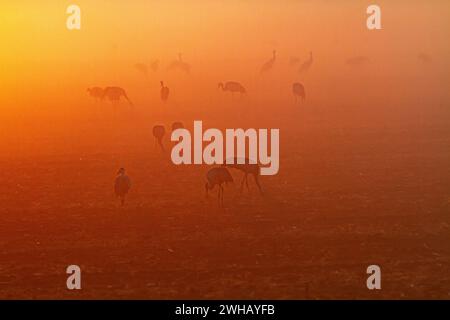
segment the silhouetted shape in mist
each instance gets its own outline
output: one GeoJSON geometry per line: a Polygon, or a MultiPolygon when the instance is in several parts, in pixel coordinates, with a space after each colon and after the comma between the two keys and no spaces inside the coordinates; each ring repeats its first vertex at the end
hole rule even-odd
{"type": "Polygon", "coordinates": [[[153,60],[150,65],[150,67],[154,73],[155,72],[158,70],[159,66],[159,60],[157,59],[155,60],[153,60]]]}
{"type": "Polygon", "coordinates": [[[189,64],[183,61],[181,52],[178,55],[178,59],[171,62],[168,67],[168,70],[175,70],[177,69],[189,74],[190,72],[190,68],[191,68],[189,64]]]}
{"type": "Polygon", "coordinates": [[[148,76],[148,68],[146,64],[142,63],[136,63],[135,66],[136,69],[146,77],[148,76]]]}
{"type": "Polygon", "coordinates": [[[205,185],[206,197],[208,197],[208,191],[213,189],[217,184],[219,188],[218,195],[218,203],[219,207],[223,207],[223,195],[224,191],[223,184],[227,184],[229,182],[233,182],[233,179],[229,171],[224,167],[217,167],[210,169],[207,173],[206,177],[207,181],[205,185]]]}
{"type": "Polygon", "coordinates": [[[263,195],[263,192],[261,186],[259,182],[260,168],[259,164],[255,163],[250,163],[249,159],[247,158],[244,159],[245,163],[243,164],[238,164],[237,159],[236,157],[232,159],[234,159],[234,163],[232,164],[223,164],[223,167],[224,166],[240,170],[244,173],[244,176],[241,182],[240,189],[241,193],[243,191],[244,181],[246,185],[249,192],[250,191],[248,181],[248,176],[249,174],[253,176],[256,184],[258,188],[261,195],[263,195]]]}
{"type": "Polygon", "coordinates": [[[276,59],[276,50],[273,50],[272,54],[272,58],[270,59],[265,63],[263,65],[261,68],[261,73],[264,73],[270,71],[273,67],[275,63],[276,59]]]}
{"type": "Polygon", "coordinates": [[[297,57],[291,57],[289,61],[289,65],[292,66],[293,66],[297,65],[300,61],[301,60],[297,57]]]}
{"type": "Polygon", "coordinates": [[[160,96],[162,101],[165,102],[168,100],[169,94],[169,89],[166,85],[165,87],[163,81],[160,81],[161,87],[160,92],[160,96]]]}
{"type": "Polygon", "coordinates": [[[115,184],[114,188],[116,196],[120,199],[121,203],[122,207],[123,206],[125,202],[125,198],[129,191],[131,187],[131,181],[127,174],[126,176],[125,170],[124,168],[120,168],[115,179],[115,184]]]}
{"type": "Polygon", "coordinates": [[[120,102],[121,97],[124,97],[128,102],[130,106],[133,106],[133,104],[129,98],[128,97],[125,90],[123,88],[119,87],[106,87],[103,91],[103,93],[102,100],[107,98],[107,99],[113,103],[117,103],[120,102]]]}
{"type": "Polygon", "coordinates": [[[303,73],[308,71],[311,67],[313,63],[313,57],[312,52],[310,52],[308,60],[307,60],[301,64],[298,70],[299,73],[303,73]]]}
{"type": "Polygon", "coordinates": [[[306,97],[304,86],[300,83],[296,82],[292,84],[292,91],[294,95],[296,102],[298,98],[301,98],[301,101],[304,101],[306,97]]]}
{"type": "Polygon", "coordinates": [[[103,92],[104,92],[103,88],[99,87],[91,87],[87,89],[88,94],[92,97],[98,100],[101,100],[103,97],[103,92]]]}
{"type": "Polygon", "coordinates": [[[364,56],[357,56],[350,58],[346,60],[346,64],[350,66],[362,66],[370,62],[370,60],[368,57],[364,56]]]}
{"type": "Polygon", "coordinates": [[[159,145],[162,151],[164,151],[165,150],[163,145],[162,140],[165,134],[165,130],[164,126],[160,125],[155,125],[153,128],[153,135],[155,138],[155,146],[156,148],[157,144],[159,145]]]}
{"type": "Polygon", "coordinates": [[[425,53],[421,53],[418,55],[418,59],[421,63],[426,64],[431,63],[432,61],[432,60],[431,56],[425,53]]]}
{"type": "Polygon", "coordinates": [[[174,122],[172,125],[172,131],[175,131],[177,129],[184,128],[184,126],[182,122],[174,122]]]}
{"type": "Polygon", "coordinates": [[[228,81],[223,84],[222,82],[218,83],[218,88],[220,88],[225,92],[230,92],[234,95],[236,92],[242,94],[240,95],[246,94],[246,89],[238,82],[232,81],[228,81]]]}

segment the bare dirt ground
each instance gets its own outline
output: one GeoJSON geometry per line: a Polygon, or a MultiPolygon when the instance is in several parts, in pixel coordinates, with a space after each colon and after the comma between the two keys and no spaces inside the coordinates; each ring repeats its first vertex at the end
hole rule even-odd
{"type": "Polygon", "coordinates": [[[136,140],[134,136],[119,136],[116,148],[105,145],[82,148],[69,139],[66,152],[49,156],[32,156],[0,160],[0,298],[67,299],[79,298],[198,299],[239,299],[394,298],[450,298],[450,170],[450,126],[428,122],[422,125],[330,127],[311,124],[303,131],[281,124],[282,148],[279,175],[260,179],[267,195],[261,198],[252,182],[250,192],[239,193],[240,172],[232,171],[236,183],[225,188],[225,208],[218,208],[214,193],[210,199],[204,198],[204,177],[208,166],[173,166],[167,156],[154,149],[149,127],[137,126],[136,136],[146,133],[145,139],[136,140]],[[115,172],[123,164],[134,182],[126,207],[119,207],[112,190],[115,172]],[[369,291],[366,287],[366,267],[373,263],[382,268],[382,291],[369,291]],[[82,268],[82,291],[66,290],[66,266],[76,264],[82,268]]]}

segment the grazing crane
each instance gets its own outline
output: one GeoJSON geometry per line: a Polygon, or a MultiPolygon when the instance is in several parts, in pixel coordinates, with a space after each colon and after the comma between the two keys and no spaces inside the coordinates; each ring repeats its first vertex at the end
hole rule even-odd
{"type": "Polygon", "coordinates": [[[172,125],[172,131],[174,131],[178,129],[184,128],[184,126],[182,122],[174,122],[172,125]]]}
{"type": "Polygon", "coordinates": [[[165,130],[164,126],[160,125],[155,125],[153,128],[153,135],[155,138],[155,147],[156,147],[158,143],[162,151],[164,151],[164,147],[162,143],[162,140],[165,134],[165,130]]]}
{"type": "Polygon", "coordinates": [[[159,66],[159,60],[157,59],[155,60],[153,60],[150,65],[150,67],[154,73],[155,72],[158,70],[159,66]]]}
{"type": "Polygon", "coordinates": [[[223,207],[223,195],[224,191],[223,184],[227,184],[229,182],[233,182],[233,179],[229,171],[224,167],[217,167],[210,169],[207,173],[206,177],[207,181],[205,185],[206,197],[208,197],[208,191],[213,189],[217,184],[219,188],[218,195],[218,203],[219,207],[223,207]]]}
{"type": "Polygon", "coordinates": [[[106,87],[103,91],[102,99],[108,98],[107,99],[109,100],[113,103],[119,102],[122,96],[123,97],[128,101],[128,102],[130,106],[134,106],[130,100],[127,95],[125,90],[123,88],[119,87],[106,87]]]}
{"type": "Polygon", "coordinates": [[[100,87],[91,87],[87,89],[87,91],[89,95],[97,100],[101,100],[103,98],[103,94],[104,90],[100,87]]]}
{"type": "Polygon", "coordinates": [[[299,73],[302,73],[308,71],[311,67],[313,63],[313,56],[311,51],[309,54],[309,59],[302,63],[298,70],[299,73]]]}
{"type": "Polygon", "coordinates": [[[160,81],[161,87],[160,92],[160,96],[162,101],[165,102],[168,100],[169,94],[169,89],[166,85],[165,87],[163,81],[160,81]]]}
{"type": "Polygon", "coordinates": [[[267,72],[272,69],[275,63],[276,59],[276,50],[273,50],[272,54],[272,58],[265,63],[263,65],[261,69],[261,73],[267,72]]]}
{"type": "Polygon", "coordinates": [[[168,67],[168,70],[178,69],[188,74],[190,73],[190,65],[182,60],[182,55],[180,52],[178,55],[178,60],[173,60],[168,67]]]}
{"type": "Polygon", "coordinates": [[[292,86],[292,91],[294,95],[296,102],[297,100],[297,98],[300,97],[302,101],[304,101],[306,97],[304,86],[300,83],[298,82],[294,82],[292,86]]]}
{"type": "Polygon", "coordinates": [[[258,188],[261,195],[263,195],[263,192],[261,186],[259,182],[260,168],[259,164],[255,163],[250,163],[250,160],[247,158],[244,159],[244,163],[239,165],[238,161],[237,157],[233,158],[233,164],[228,164],[226,163],[222,165],[228,167],[232,168],[237,169],[243,172],[244,174],[243,178],[241,182],[240,189],[241,193],[243,191],[244,181],[245,183],[248,191],[250,191],[248,181],[248,176],[249,174],[253,176],[256,184],[258,188]]]}
{"type": "Polygon", "coordinates": [[[231,81],[227,81],[224,85],[222,82],[218,83],[218,88],[220,88],[223,90],[221,91],[227,92],[227,91],[232,93],[233,96],[235,92],[236,92],[240,93],[241,97],[243,94],[246,94],[246,90],[239,82],[231,81]]]}
{"type": "Polygon", "coordinates": [[[117,173],[117,175],[115,179],[115,184],[114,188],[116,196],[120,199],[122,207],[123,206],[125,202],[125,198],[128,192],[131,187],[131,181],[127,174],[126,176],[125,170],[124,168],[120,168],[117,173]]]}

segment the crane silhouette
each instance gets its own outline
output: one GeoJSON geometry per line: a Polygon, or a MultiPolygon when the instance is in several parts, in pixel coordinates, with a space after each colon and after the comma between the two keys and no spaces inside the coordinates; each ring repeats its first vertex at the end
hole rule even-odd
{"type": "Polygon", "coordinates": [[[190,68],[191,68],[189,64],[183,61],[181,52],[178,55],[178,59],[171,62],[168,67],[168,70],[172,70],[177,69],[182,71],[188,74],[190,73],[190,68]]]}
{"type": "Polygon", "coordinates": [[[103,88],[99,87],[91,87],[87,89],[87,91],[89,95],[97,100],[101,100],[103,97],[103,92],[104,92],[103,88]]]}
{"type": "Polygon", "coordinates": [[[184,128],[184,126],[182,122],[177,122],[179,121],[175,122],[174,122],[171,127],[172,129],[172,131],[174,131],[178,129],[184,128]]]}
{"type": "Polygon", "coordinates": [[[224,202],[223,198],[224,189],[223,184],[227,184],[229,182],[233,182],[233,179],[229,171],[224,167],[216,167],[209,170],[206,175],[206,179],[207,181],[205,185],[206,197],[208,197],[208,191],[213,189],[216,185],[219,187],[218,196],[218,203],[219,207],[223,207],[224,202]]]}
{"type": "Polygon", "coordinates": [[[169,89],[166,85],[165,87],[163,81],[160,81],[161,87],[160,92],[160,96],[162,101],[165,102],[168,100],[169,94],[169,89]]]}
{"type": "Polygon", "coordinates": [[[157,143],[159,145],[162,151],[164,151],[165,150],[163,145],[162,140],[165,134],[165,129],[163,125],[155,125],[152,132],[154,137],[155,137],[155,148],[157,147],[157,143]]]}
{"type": "Polygon", "coordinates": [[[224,83],[221,83],[223,82],[218,83],[218,88],[220,88],[225,92],[231,92],[233,96],[235,92],[240,93],[241,97],[244,94],[246,94],[246,90],[243,85],[238,82],[232,81],[228,81],[224,83]]]}
{"type": "Polygon", "coordinates": [[[294,82],[292,86],[292,91],[294,95],[296,102],[298,98],[301,98],[302,101],[304,101],[306,97],[304,86],[300,83],[298,82],[294,82]]]}
{"type": "Polygon", "coordinates": [[[128,97],[125,90],[123,88],[119,87],[106,87],[103,91],[102,100],[107,98],[110,101],[114,104],[119,102],[122,96],[123,97],[128,101],[128,102],[130,106],[133,106],[133,104],[129,98],[128,97]]]}
{"type": "Polygon", "coordinates": [[[125,203],[125,198],[129,191],[131,187],[131,181],[127,174],[126,173],[124,168],[120,168],[117,173],[117,175],[115,179],[115,183],[114,188],[116,196],[120,199],[122,207],[125,203]]]}
{"type": "Polygon", "coordinates": [[[261,69],[261,73],[263,73],[267,72],[272,69],[275,63],[276,59],[276,50],[273,50],[272,53],[272,57],[265,63],[263,65],[261,69]]]}
{"type": "Polygon", "coordinates": [[[249,174],[253,176],[256,184],[261,195],[263,195],[263,192],[261,186],[259,182],[260,168],[259,164],[255,163],[251,163],[249,159],[248,158],[244,158],[243,164],[239,164],[238,162],[238,158],[234,157],[233,159],[233,163],[231,164],[226,164],[228,163],[223,164],[223,167],[228,167],[236,169],[242,171],[244,174],[243,178],[240,185],[240,189],[241,193],[243,191],[244,183],[246,184],[248,192],[249,190],[250,192],[248,181],[248,176],[249,174]]]}
{"type": "Polygon", "coordinates": [[[307,60],[301,64],[298,70],[299,73],[303,73],[309,70],[311,67],[313,63],[313,58],[312,51],[311,53],[310,51],[308,60],[307,60]]]}

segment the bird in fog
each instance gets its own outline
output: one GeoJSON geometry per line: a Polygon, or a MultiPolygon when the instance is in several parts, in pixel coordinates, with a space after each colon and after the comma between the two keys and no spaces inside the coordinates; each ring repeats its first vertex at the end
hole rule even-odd
{"type": "Polygon", "coordinates": [[[161,87],[160,92],[160,96],[162,101],[165,102],[168,100],[169,94],[169,89],[166,85],[165,87],[163,81],[160,81],[161,87]]]}
{"type": "Polygon", "coordinates": [[[298,98],[301,98],[301,101],[304,101],[306,97],[304,86],[300,83],[298,82],[294,82],[292,86],[292,91],[294,95],[296,102],[298,98]]]}
{"type": "Polygon", "coordinates": [[[155,60],[153,60],[150,65],[150,67],[154,73],[155,72],[158,70],[159,66],[159,60],[157,59],[155,60]]]}
{"type": "Polygon", "coordinates": [[[104,90],[100,87],[91,87],[87,89],[87,91],[89,95],[97,100],[101,100],[103,98],[103,94],[104,90]]]}
{"type": "Polygon", "coordinates": [[[119,87],[106,87],[103,91],[102,100],[107,98],[109,100],[113,103],[117,103],[120,101],[121,97],[124,97],[128,102],[130,106],[133,106],[133,104],[129,98],[128,97],[125,90],[123,88],[119,87]]]}
{"type": "Polygon", "coordinates": [[[301,64],[298,70],[299,73],[302,73],[308,71],[311,67],[313,63],[313,58],[312,51],[311,53],[310,51],[308,60],[307,60],[301,64]]]}
{"type": "Polygon", "coordinates": [[[178,129],[184,128],[184,126],[182,122],[174,122],[172,125],[172,131],[174,131],[178,129]]]}
{"type": "Polygon", "coordinates": [[[136,69],[145,76],[147,77],[148,75],[148,68],[146,64],[142,63],[136,63],[135,66],[136,69]]]}
{"type": "Polygon", "coordinates": [[[431,56],[425,53],[420,53],[417,57],[421,63],[422,63],[426,64],[431,62],[432,60],[431,56]]]}
{"type": "Polygon", "coordinates": [[[352,57],[346,60],[346,64],[350,66],[361,66],[366,64],[371,61],[370,60],[368,57],[364,56],[354,56],[356,57],[352,57]]]}
{"type": "Polygon", "coordinates": [[[168,70],[172,70],[177,69],[189,74],[190,72],[190,65],[187,63],[183,61],[181,52],[178,54],[178,58],[177,60],[173,60],[168,67],[168,70]]]}
{"type": "Polygon", "coordinates": [[[208,197],[208,191],[213,189],[217,185],[219,189],[218,192],[218,203],[219,207],[223,207],[223,195],[224,191],[223,184],[227,184],[229,182],[233,182],[233,179],[229,171],[224,167],[216,167],[211,169],[207,172],[206,179],[207,181],[205,185],[206,197],[208,197]]]}
{"type": "Polygon", "coordinates": [[[131,187],[131,181],[127,174],[126,173],[124,168],[120,168],[115,179],[115,184],[114,188],[116,196],[120,199],[121,203],[122,207],[123,206],[125,202],[125,198],[129,191],[131,187]]]}
{"type": "Polygon", "coordinates": [[[259,182],[260,168],[259,164],[255,163],[250,163],[250,160],[247,158],[243,159],[244,163],[239,165],[237,157],[233,158],[233,164],[228,164],[226,163],[222,165],[224,166],[236,169],[242,171],[244,174],[243,178],[241,182],[240,189],[241,193],[243,191],[244,183],[245,182],[248,191],[250,191],[248,181],[248,176],[249,174],[253,176],[260,193],[262,196],[263,192],[261,186],[259,182]]]}
{"type": "Polygon", "coordinates": [[[270,59],[265,63],[263,65],[261,69],[261,73],[267,72],[272,69],[275,63],[276,59],[276,50],[273,50],[271,59],[270,59]]]}
{"type": "Polygon", "coordinates": [[[238,82],[232,81],[226,81],[228,82],[222,83],[223,82],[218,83],[218,88],[220,88],[225,92],[230,92],[234,95],[235,92],[240,93],[241,97],[244,94],[246,94],[246,90],[243,86],[243,85],[238,82]]]}
{"type": "Polygon", "coordinates": [[[160,125],[155,125],[153,128],[153,135],[155,138],[155,146],[156,148],[157,144],[159,145],[162,151],[164,151],[164,147],[162,143],[162,140],[165,134],[165,130],[164,126],[160,125]]]}

